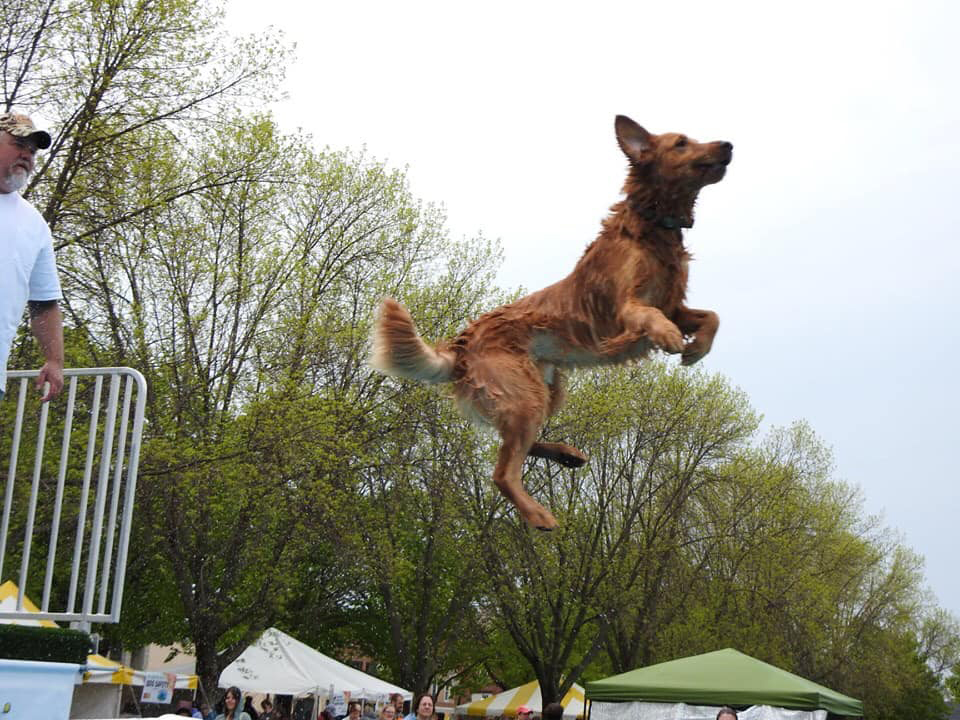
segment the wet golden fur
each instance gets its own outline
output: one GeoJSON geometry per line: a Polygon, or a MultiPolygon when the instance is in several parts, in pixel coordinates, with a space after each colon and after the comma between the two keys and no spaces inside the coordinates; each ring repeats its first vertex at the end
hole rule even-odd
{"type": "Polygon", "coordinates": [[[732,145],[726,142],[698,143],[680,134],[653,135],[623,115],[616,118],[616,138],[630,165],[621,200],[613,205],[597,239],[587,248],[571,274],[554,284],[477,318],[452,340],[430,347],[419,336],[409,312],[393,299],[383,300],[373,334],[372,365],[385,373],[430,382],[453,382],[456,400],[464,411],[481,417],[497,429],[502,440],[493,480],[529,524],[548,530],[556,526],[555,517],[526,493],[521,478],[523,459],[529,454],[576,467],[587,461],[585,455],[569,445],[536,441],[544,421],[563,404],[563,373],[572,368],[621,363],[644,357],[654,348],[681,354],[683,364],[694,364],[709,351],[719,324],[717,314],[684,305],[690,257],[683,245],[682,228],[692,226],[694,202],[701,187],[721,180],[732,155],[732,145]]]}

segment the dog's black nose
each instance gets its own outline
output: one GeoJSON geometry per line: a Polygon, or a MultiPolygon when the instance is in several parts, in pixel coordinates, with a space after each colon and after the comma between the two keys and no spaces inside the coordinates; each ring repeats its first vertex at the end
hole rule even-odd
{"type": "Polygon", "coordinates": [[[716,143],[719,148],[720,162],[725,165],[730,163],[732,159],[732,150],[733,146],[732,143],[724,141],[719,141],[716,143]]]}

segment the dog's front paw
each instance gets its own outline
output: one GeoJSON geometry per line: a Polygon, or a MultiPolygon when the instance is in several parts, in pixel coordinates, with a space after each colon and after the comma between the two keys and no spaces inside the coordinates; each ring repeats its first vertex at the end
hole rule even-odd
{"type": "Polygon", "coordinates": [[[676,354],[684,351],[684,342],[682,334],[677,326],[667,320],[650,329],[648,335],[651,342],[657,347],[669,353],[676,354]]]}
{"type": "Polygon", "coordinates": [[[710,350],[712,344],[696,337],[687,343],[682,352],[681,364],[685,366],[693,365],[703,358],[710,350]]]}

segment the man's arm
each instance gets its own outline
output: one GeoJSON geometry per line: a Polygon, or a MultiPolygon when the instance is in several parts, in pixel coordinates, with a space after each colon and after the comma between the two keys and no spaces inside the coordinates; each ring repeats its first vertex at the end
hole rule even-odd
{"type": "Polygon", "coordinates": [[[59,395],[63,387],[64,349],[62,315],[56,300],[49,301],[32,301],[28,303],[32,330],[41,348],[45,361],[36,380],[36,387],[40,390],[47,381],[50,385],[48,393],[40,400],[45,403],[59,395]]]}

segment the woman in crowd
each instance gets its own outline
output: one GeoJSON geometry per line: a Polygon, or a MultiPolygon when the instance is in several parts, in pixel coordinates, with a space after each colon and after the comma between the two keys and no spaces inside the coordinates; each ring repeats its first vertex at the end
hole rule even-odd
{"type": "Polygon", "coordinates": [[[434,712],[435,707],[434,698],[427,692],[416,697],[411,709],[411,713],[406,716],[403,720],[436,720],[434,712]]]}
{"type": "Polygon", "coordinates": [[[227,691],[224,700],[224,712],[217,717],[217,720],[251,720],[250,715],[243,711],[241,705],[242,695],[240,691],[237,687],[230,687],[227,691]]]}
{"type": "Polygon", "coordinates": [[[377,720],[396,720],[396,711],[394,705],[390,704],[385,704],[381,709],[378,715],[377,720]]]}

